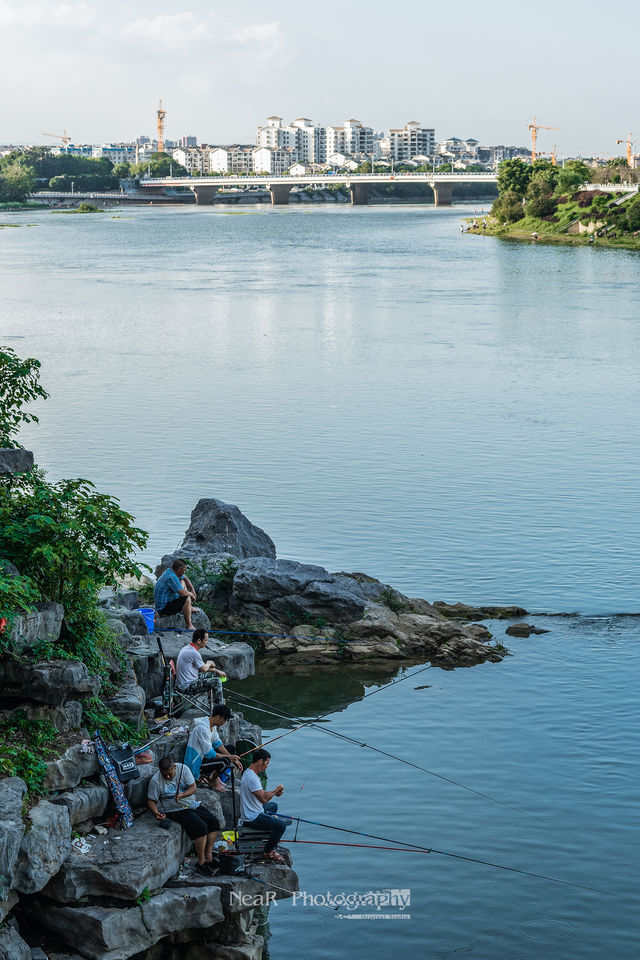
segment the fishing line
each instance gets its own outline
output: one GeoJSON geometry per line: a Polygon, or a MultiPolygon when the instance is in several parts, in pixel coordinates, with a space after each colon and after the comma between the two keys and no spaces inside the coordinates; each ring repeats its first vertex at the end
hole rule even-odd
{"type": "MultiPolygon", "coordinates": [[[[602,890],[585,885],[504,865],[431,847],[425,847],[410,843],[353,830],[306,819],[278,813],[271,816],[294,820],[353,835],[379,840],[386,844],[393,844],[400,850],[435,854],[498,869],[577,888],[608,896],[617,896],[609,891],[602,890]]],[[[342,844],[346,846],[360,846],[356,844],[342,844]]],[[[389,847],[385,849],[393,849],[389,847]]]]}
{"type": "MultiPolygon", "coordinates": [[[[390,759],[397,761],[435,777],[443,781],[459,787],[475,795],[503,806],[544,823],[543,819],[501,800],[423,766],[385,751],[372,745],[357,740],[335,730],[317,725],[317,719],[323,719],[330,714],[326,714],[319,718],[300,723],[296,729],[301,729],[306,726],[319,730],[360,747],[368,749],[390,759]]],[[[271,714],[282,719],[299,722],[301,718],[279,712],[264,702],[228,690],[227,693],[233,695],[241,706],[247,706],[254,709],[271,714]],[[253,704],[265,704],[262,708],[253,704]]]]}

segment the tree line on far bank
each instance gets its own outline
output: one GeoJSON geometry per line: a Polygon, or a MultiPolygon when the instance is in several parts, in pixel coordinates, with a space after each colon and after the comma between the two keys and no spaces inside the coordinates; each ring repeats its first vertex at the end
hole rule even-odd
{"type": "Polygon", "coordinates": [[[120,163],[115,165],[107,158],[87,158],[64,154],[54,154],[49,147],[34,147],[23,151],[13,151],[0,159],[0,202],[24,202],[29,195],[40,190],[72,191],[72,184],[75,192],[94,192],[118,189],[120,179],[132,176],[138,176],[150,170],[152,176],[168,176],[172,169],[175,176],[186,175],[186,170],[166,153],[155,153],[148,162],[138,164],[120,163]]]}

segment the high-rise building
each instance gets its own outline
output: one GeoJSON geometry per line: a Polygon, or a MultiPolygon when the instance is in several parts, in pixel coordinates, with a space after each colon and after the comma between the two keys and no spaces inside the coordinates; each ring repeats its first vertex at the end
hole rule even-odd
{"type": "Polygon", "coordinates": [[[428,156],[433,155],[435,144],[435,132],[433,128],[423,128],[419,122],[411,121],[402,128],[392,128],[389,133],[389,156],[396,161],[409,160],[415,155],[428,156]]]}
{"type": "Polygon", "coordinates": [[[194,148],[198,145],[197,141],[197,137],[192,135],[186,135],[188,136],[183,136],[177,141],[176,146],[177,148],[186,149],[194,148]]]}

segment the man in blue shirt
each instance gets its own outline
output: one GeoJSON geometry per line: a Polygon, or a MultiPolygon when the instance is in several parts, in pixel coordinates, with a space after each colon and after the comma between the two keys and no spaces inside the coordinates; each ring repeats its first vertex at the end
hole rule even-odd
{"type": "Polygon", "coordinates": [[[157,615],[161,617],[182,613],[185,621],[186,630],[194,630],[191,620],[193,605],[196,599],[196,593],[190,581],[186,576],[186,564],[184,560],[177,559],[173,561],[171,568],[167,568],[161,575],[156,582],[154,590],[154,598],[157,615]]]}

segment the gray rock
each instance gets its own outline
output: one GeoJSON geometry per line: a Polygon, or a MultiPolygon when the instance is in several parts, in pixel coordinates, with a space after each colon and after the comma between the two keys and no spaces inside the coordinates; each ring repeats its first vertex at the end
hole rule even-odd
{"type": "Polygon", "coordinates": [[[128,590],[124,591],[118,591],[115,595],[115,601],[118,606],[129,610],[130,611],[136,611],[139,606],[138,597],[138,592],[135,590],[128,590]]]}
{"type": "Polygon", "coordinates": [[[145,889],[154,890],[163,886],[178,870],[181,860],[190,844],[183,830],[174,822],[168,830],[161,829],[153,816],[148,812],[135,820],[132,828],[126,831],[110,830],[107,836],[91,837],[89,853],[82,854],[72,850],[57,874],[49,883],[45,891],[46,896],[61,903],[72,903],[84,897],[107,897],[128,901],[135,900],[145,889]]]}
{"type": "Polygon", "coordinates": [[[339,582],[330,582],[316,581],[307,585],[303,593],[279,598],[270,603],[270,611],[272,615],[278,615],[285,621],[293,616],[299,621],[308,618],[321,618],[333,624],[346,624],[361,618],[365,610],[365,601],[339,582]]]}
{"type": "MultiPolygon", "coordinates": [[[[5,899],[0,899],[0,925],[19,901],[19,896],[16,891],[10,890],[7,894],[5,899]]],[[[2,956],[1,952],[0,956],[2,956]]]]}
{"type": "MultiPolygon", "coordinates": [[[[264,945],[263,937],[251,932],[245,932],[241,943],[231,943],[227,942],[202,944],[198,943],[190,944],[188,952],[189,960],[262,960],[264,945]]],[[[184,960],[185,954],[184,946],[176,945],[169,948],[169,953],[163,956],[163,960],[184,960]]],[[[209,941],[211,933],[215,936],[225,936],[229,934],[225,924],[219,924],[206,934],[209,941]]],[[[251,928],[251,921],[248,917],[244,924],[251,928]]]]}
{"type": "Polygon", "coordinates": [[[0,448],[0,474],[10,474],[25,473],[31,471],[34,465],[34,461],[33,452],[21,449],[0,448]]]}
{"type": "Polygon", "coordinates": [[[94,776],[99,770],[99,764],[95,753],[82,753],[81,744],[77,743],[68,748],[60,758],[47,762],[47,771],[44,783],[44,789],[48,791],[63,791],[76,787],[82,779],[94,776]]]}
{"type": "Polygon", "coordinates": [[[114,621],[114,628],[122,637],[126,636],[119,625],[123,624],[126,628],[129,634],[133,636],[146,636],[149,631],[145,619],[137,609],[133,610],[122,607],[112,607],[108,609],[109,619],[114,621]]]}
{"type": "Polygon", "coordinates": [[[61,604],[46,601],[38,604],[32,613],[27,613],[17,618],[11,633],[11,642],[16,650],[21,651],[32,647],[40,641],[56,642],[59,638],[64,616],[64,610],[61,604]]]}
{"type": "Polygon", "coordinates": [[[70,850],[70,828],[69,815],[66,807],[55,805],[43,799],[29,813],[27,827],[22,840],[13,882],[13,887],[21,893],[32,894],[42,890],[53,876],[57,873],[70,850]]]}
{"type": "Polygon", "coordinates": [[[187,929],[205,930],[224,919],[220,898],[220,890],[210,885],[202,888],[192,887],[175,890],[164,890],[139,907],[118,908],[94,905],[53,907],[45,900],[34,901],[34,914],[44,926],[60,935],[66,942],[74,946],[81,942],[84,955],[95,960],[123,960],[150,947],[168,935],[187,929]]]}
{"type": "Polygon", "coordinates": [[[73,791],[62,793],[49,799],[52,804],[64,806],[67,808],[71,827],[90,819],[102,817],[107,807],[110,796],[108,788],[101,784],[88,784],[84,786],[77,786],[73,791]]]}
{"type": "MultiPolygon", "coordinates": [[[[185,630],[185,622],[183,614],[178,614],[173,616],[157,617],[155,624],[155,632],[161,632],[164,630],[185,630]]],[[[210,619],[204,611],[195,607],[192,611],[192,623],[195,628],[203,628],[208,631],[211,627],[210,619]]]]}
{"type": "Polygon", "coordinates": [[[49,960],[48,955],[44,953],[42,949],[38,947],[31,947],[31,960],[49,960]]]}
{"type": "Polygon", "coordinates": [[[3,960],[31,960],[31,951],[27,943],[23,940],[15,929],[9,925],[0,928],[0,957],[3,960]]]}
{"type": "Polygon", "coordinates": [[[5,559],[0,558],[0,570],[5,576],[10,577],[17,577],[20,575],[17,567],[11,562],[5,559]]]}
{"type": "Polygon", "coordinates": [[[238,507],[214,498],[202,498],[191,513],[191,522],[179,551],[190,556],[197,556],[201,554],[214,554],[227,553],[238,559],[261,556],[276,558],[275,544],[263,530],[251,523],[238,507]]]}
{"type": "Polygon", "coordinates": [[[3,695],[58,706],[70,699],[75,699],[94,695],[100,690],[100,680],[96,677],[91,677],[85,664],[79,661],[61,660],[53,660],[36,663],[23,663],[12,660],[0,661],[0,682],[2,686],[3,695]]]}
{"type": "Polygon", "coordinates": [[[233,597],[243,603],[255,603],[264,604],[278,598],[303,592],[308,585],[315,581],[320,581],[331,577],[327,570],[320,566],[300,563],[292,560],[279,560],[257,557],[240,562],[233,584],[233,597]]]}
{"type": "Polygon", "coordinates": [[[104,701],[106,704],[117,717],[133,725],[138,729],[142,727],[144,720],[144,709],[146,701],[144,690],[137,684],[134,672],[130,667],[124,682],[118,687],[114,696],[104,701]]]}
{"type": "Polygon", "coordinates": [[[127,625],[120,619],[114,616],[110,616],[108,610],[108,626],[110,630],[121,645],[121,646],[126,647],[130,641],[131,635],[127,625]]]}
{"type": "Polygon", "coordinates": [[[530,624],[522,622],[511,625],[505,629],[506,634],[511,636],[528,638],[533,630],[530,624]]]}
{"type": "Polygon", "coordinates": [[[26,789],[25,783],[17,777],[12,777],[0,780],[0,900],[4,900],[7,896],[13,880],[14,871],[24,833],[24,825],[22,819],[22,804],[26,789]]]}
{"type": "Polygon", "coordinates": [[[528,612],[524,609],[516,606],[499,607],[495,606],[483,606],[477,607],[462,603],[451,604],[441,601],[435,601],[434,605],[439,612],[448,619],[467,621],[489,619],[507,619],[524,616],[528,612]]]}
{"type": "Polygon", "coordinates": [[[53,706],[42,704],[23,703],[7,713],[8,717],[19,712],[24,714],[29,722],[48,721],[62,734],[67,734],[74,730],[79,730],[82,725],[82,705],[79,701],[71,700],[60,706],[53,706]]]}

